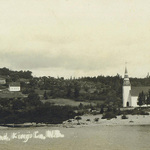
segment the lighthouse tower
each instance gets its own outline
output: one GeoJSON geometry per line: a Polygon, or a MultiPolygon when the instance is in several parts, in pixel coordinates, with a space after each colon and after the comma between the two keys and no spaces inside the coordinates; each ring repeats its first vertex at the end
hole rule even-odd
{"type": "Polygon", "coordinates": [[[131,105],[131,97],[130,93],[131,87],[130,81],[128,75],[127,69],[125,66],[125,72],[123,84],[123,107],[127,107],[131,105]]]}

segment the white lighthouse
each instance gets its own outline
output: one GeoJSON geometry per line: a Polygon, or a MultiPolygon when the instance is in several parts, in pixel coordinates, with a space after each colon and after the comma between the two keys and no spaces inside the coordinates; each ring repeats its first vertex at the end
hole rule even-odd
{"type": "Polygon", "coordinates": [[[123,84],[123,107],[126,107],[131,106],[131,94],[130,96],[131,86],[130,81],[128,75],[127,69],[125,66],[125,72],[123,84]]]}

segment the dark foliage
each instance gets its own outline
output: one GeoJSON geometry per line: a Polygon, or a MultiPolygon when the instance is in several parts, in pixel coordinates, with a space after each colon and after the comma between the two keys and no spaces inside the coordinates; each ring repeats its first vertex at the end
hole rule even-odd
{"type": "Polygon", "coordinates": [[[124,115],[120,118],[124,119],[128,119],[129,118],[125,115],[124,115]]]}
{"type": "Polygon", "coordinates": [[[122,111],[123,116],[124,115],[126,114],[137,115],[149,115],[148,110],[149,112],[148,108],[136,108],[132,110],[128,110],[122,111]]]}
{"type": "Polygon", "coordinates": [[[71,118],[74,118],[76,114],[74,112],[74,108],[69,106],[56,106],[52,105],[49,103],[44,103],[46,104],[41,103],[37,94],[35,93],[31,93],[33,94],[29,94],[28,98],[20,99],[0,99],[0,120],[0,124],[17,123],[31,122],[42,123],[40,122],[47,123],[56,124],[61,123],[65,120],[67,120],[71,118]]]}
{"type": "Polygon", "coordinates": [[[109,119],[116,118],[116,114],[115,114],[112,112],[107,112],[103,115],[102,119],[109,119]]]}

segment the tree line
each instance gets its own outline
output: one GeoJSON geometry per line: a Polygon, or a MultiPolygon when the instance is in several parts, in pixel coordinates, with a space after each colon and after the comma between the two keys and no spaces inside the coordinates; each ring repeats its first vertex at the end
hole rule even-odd
{"type": "Polygon", "coordinates": [[[76,114],[77,115],[74,111],[76,109],[75,107],[67,106],[56,106],[49,103],[42,103],[38,94],[34,92],[28,95],[28,97],[24,98],[9,98],[11,99],[4,98],[0,98],[0,124],[2,124],[15,123],[15,124],[28,122],[43,123],[57,124],[62,122],[71,118],[74,118],[76,114]]]}
{"type": "MultiPolygon", "coordinates": [[[[8,82],[13,81],[20,81],[21,85],[22,93],[24,94],[28,94],[33,92],[31,91],[36,91],[40,96],[42,91],[43,98],[46,99],[65,98],[84,101],[91,101],[95,100],[100,101],[104,101],[107,103],[118,103],[118,105],[121,105],[122,101],[122,88],[123,78],[118,74],[115,76],[106,76],[100,75],[96,77],[86,77],[74,78],[70,77],[70,79],[65,79],[62,77],[57,77],[57,78],[49,76],[37,77],[33,77],[31,71],[14,71],[7,68],[0,68],[0,75],[5,76],[8,82]],[[22,79],[21,78],[26,79],[30,82],[27,83],[24,81],[18,79],[22,79]]],[[[147,78],[130,78],[131,84],[133,86],[149,86],[150,84],[150,77],[145,77],[147,78]]]]}
{"type": "Polygon", "coordinates": [[[138,104],[139,106],[146,105],[150,105],[150,90],[146,93],[143,92],[143,91],[139,93],[138,100],[138,104]]]}

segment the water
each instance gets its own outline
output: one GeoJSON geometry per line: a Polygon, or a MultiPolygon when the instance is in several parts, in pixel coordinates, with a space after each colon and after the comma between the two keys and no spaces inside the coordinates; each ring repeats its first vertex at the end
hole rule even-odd
{"type": "Polygon", "coordinates": [[[32,134],[37,133],[37,135],[41,134],[44,136],[46,135],[47,131],[54,131],[58,130],[65,137],[55,138],[44,138],[46,139],[31,138],[26,142],[25,143],[23,139],[12,139],[9,141],[1,140],[0,143],[0,150],[149,150],[150,148],[150,126],[94,126],[90,127],[86,127],[70,128],[54,127],[24,128],[10,129],[12,128],[6,129],[1,129],[0,132],[1,137],[7,133],[7,136],[10,137],[13,133],[20,134],[32,134]]]}

